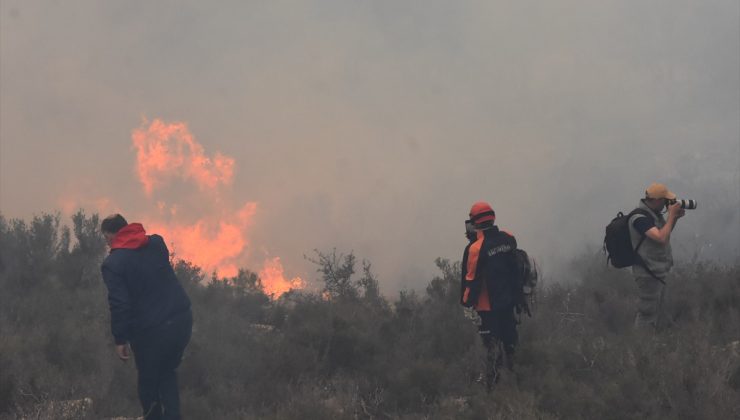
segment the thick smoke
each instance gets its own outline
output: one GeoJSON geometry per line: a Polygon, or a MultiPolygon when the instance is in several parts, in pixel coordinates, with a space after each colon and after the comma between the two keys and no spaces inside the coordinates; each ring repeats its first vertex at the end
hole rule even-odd
{"type": "MultiPolygon", "coordinates": [[[[568,0],[543,3],[488,1],[351,2],[333,1],[210,4],[206,2],[2,2],[0,33],[0,211],[19,218],[54,207],[74,207],[65,197],[85,197],[90,209],[116,206],[125,213],[152,213],[134,170],[130,134],[144,116],[184,122],[207,149],[234,158],[233,166],[210,153],[209,169],[221,168],[236,198],[226,208],[241,209],[239,198],[259,203],[251,223],[249,240],[272,258],[279,255],[288,272],[311,278],[314,267],[302,257],[315,248],[349,250],[372,261],[385,292],[425,285],[434,272],[434,257],[459,258],[464,244],[463,222],[473,201],[490,200],[501,226],[516,234],[520,244],[541,260],[549,277],[564,278],[569,259],[584,252],[597,252],[605,225],[619,211],[633,207],[651,181],[665,182],[682,197],[699,200],[700,207],[680,221],[674,240],[677,257],[733,261],[740,255],[740,31],[738,2],[725,0],[640,2],[568,0]]],[[[152,185],[151,201],[180,202],[176,211],[197,213],[205,203],[186,194],[190,176],[170,178],[167,192],[152,185]]]]}

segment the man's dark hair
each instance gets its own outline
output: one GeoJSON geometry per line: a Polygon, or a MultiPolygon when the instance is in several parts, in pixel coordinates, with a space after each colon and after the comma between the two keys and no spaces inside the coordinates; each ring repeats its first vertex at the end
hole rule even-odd
{"type": "Polygon", "coordinates": [[[116,233],[122,228],[128,225],[128,223],[122,215],[118,214],[114,214],[105,218],[101,224],[101,231],[108,233],[116,233]]]}

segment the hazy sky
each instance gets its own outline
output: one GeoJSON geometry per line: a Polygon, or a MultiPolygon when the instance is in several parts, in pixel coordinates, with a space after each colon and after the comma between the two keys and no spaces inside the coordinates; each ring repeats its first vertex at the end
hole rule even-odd
{"type": "Polygon", "coordinates": [[[673,241],[678,255],[731,260],[740,256],[740,4],[736,0],[576,1],[181,1],[0,1],[0,211],[7,217],[22,217],[75,204],[91,211],[118,209],[131,219],[156,220],[151,209],[176,203],[183,224],[204,218],[213,224],[249,203],[257,203],[253,219],[246,229],[249,265],[267,256],[281,256],[287,275],[316,278],[303,256],[315,248],[351,251],[372,261],[385,292],[425,286],[435,271],[435,257],[460,258],[464,245],[463,222],[473,201],[486,200],[493,204],[499,225],[513,232],[554,278],[565,275],[558,267],[603,239],[603,228],[618,211],[633,208],[649,183],[661,180],[682,197],[697,199],[701,206],[682,219],[673,241]],[[216,193],[205,191],[183,177],[147,196],[137,175],[132,132],[155,120],[184,123],[207,155],[233,157],[233,179],[216,193]]]}

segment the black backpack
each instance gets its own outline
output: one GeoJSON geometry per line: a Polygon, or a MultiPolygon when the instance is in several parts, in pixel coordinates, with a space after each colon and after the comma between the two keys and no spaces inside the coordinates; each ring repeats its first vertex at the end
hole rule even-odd
{"type": "Polygon", "coordinates": [[[625,216],[621,211],[606,227],[606,234],[604,240],[604,248],[607,254],[607,262],[617,268],[629,267],[637,264],[641,264],[641,260],[638,255],[637,251],[646,237],[643,236],[637,246],[633,250],[629,227],[629,221],[632,216],[636,214],[641,214],[650,218],[650,214],[646,210],[637,208],[625,216]]]}
{"type": "Polygon", "coordinates": [[[515,248],[513,252],[516,274],[515,273],[516,281],[516,309],[517,313],[526,312],[531,318],[531,303],[534,299],[534,293],[538,278],[538,271],[537,264],[529,258],[528,254],[523,249],[515,248]]]}

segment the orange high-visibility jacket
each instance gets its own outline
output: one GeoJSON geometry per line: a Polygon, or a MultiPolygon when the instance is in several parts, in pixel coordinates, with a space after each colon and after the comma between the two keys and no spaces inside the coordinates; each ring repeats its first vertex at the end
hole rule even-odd
{"type": "Polygon", "coordinates": [[[471,306],[478,311],[490,311],[496,309],[503,309],[514,305],[516,285],[516,261],[513,252],[517,246],[514,236],[506,232],[501,231],[495,226],[486,229],[477,231],[477,239],[466,247],[464,251],[461,284],[461,303],[465,306],[471,306]]]}

